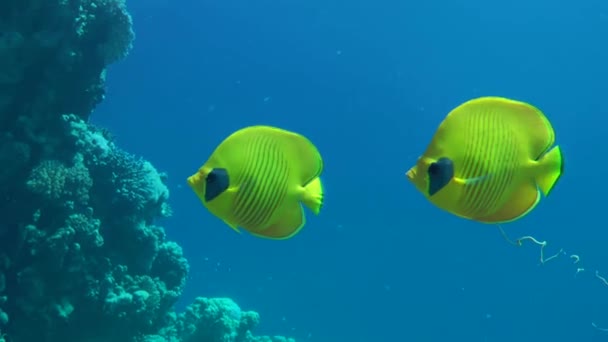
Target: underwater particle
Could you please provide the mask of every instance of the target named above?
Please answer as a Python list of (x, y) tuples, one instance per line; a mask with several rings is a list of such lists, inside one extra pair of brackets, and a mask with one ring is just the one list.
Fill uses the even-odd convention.
[(591, 324), (593, 328), (594, 328), (599, 331), (604, 332), (608, 332), (608, 328), (602, 328), (598, 326), (595, 322), (592, 322)]
[(518, 247), (522, 246), (525, 241), (529, 241), (536, 245), (540, 246), (540, 265), (544, 264), (566, 253), (561, 249), (556, 253), (546, 258), (544, 252), (544, 250), (547, 245), (547, 241), (540, 241), (532, 236), (524, 236), (517, 239), (513, 241), (509, 238), (504, 230), (501, 225), (497, 225), (498, 228), (503, 238), (508, 242), (513, 245)]
[(596, 270), (595, 274), (596, 278), (598, 278), (604, 285), (608, 286), (608, 280), (604, 277), (599, 274), (599, 271)]
[(302, 203), (315, 214), (319, 214), (323, 201), (323, 190), (319, 176), (323, 169), (323, 161), (317, 148), (304, 136), (278, 128), (266, 126), (251, 126), (239, 130), (228, 137), (221, 143), (198, 171), (186, 180), (205, 207), (213, 214), (224, 221), (230, 227), (239, 233), (239, 227), (258, 237), (273, 239), (287, 239), (298, 233), (305, 224), (305, 216)]
[(572, 259), (573, 259), (573, 263), (576, 264), (580, 261), (580, 257), (578, 255), (574, 254), (569, 257)]
[(59, 302), (55, 303), (54, 306), (55, 314), (59, 317), (66, 319), (69, 318), (69, 317), (74, 310), (74, 306), (72, 304), (68, 299), (64, 298), (62, 298)]

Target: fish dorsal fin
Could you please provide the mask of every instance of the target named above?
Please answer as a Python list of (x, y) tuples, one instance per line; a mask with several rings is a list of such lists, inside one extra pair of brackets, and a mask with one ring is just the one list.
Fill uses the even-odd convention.
[(457, 108), (458, 111), (481, 114), (485, 113), (499, 115), (500, 120), (513, 130), (518, 136), (519, 143), (524, 144), (529, 147), (530, 158), (536, 160), (551, 148), (555, 142), (555, 134), (551, 124), (541, 110), (527, 103), (501, 97), (480, 97), (466, 102)]
[[(250, 152), (259, 150), (259, 146), (255, 146), (254, 142), (259, 143), (260, 137), (264, 137), (264, 141), (272, 141), (282, 152), (286, 158), (291, 172), (301, 186), (304, 186), (321, 174), (323, 167), (323, 162), (317, 148), (305, 137), (299, 134), (271, 126), (258, 125), (244, 128), (234, 133), (225, 140), (218, 148), (215, 152), (221, 152), (222, 159), (230, 158), (230, 162), (240, 161), (240, 166), (252, 161), (248, 160), (255, 154)], [(219, 155), (220, 153), (213, 153)]]
[(304, 186), (320, 175), (323, 168), (323, 162), (319, 152), (309, 139), (299, 134), (288, 131), (278, 128), (266, 126), (256, 126), (262, 132), (273, 138), (283, 150), (290, 166), (290, 171), (298, 176), (299, 185)]

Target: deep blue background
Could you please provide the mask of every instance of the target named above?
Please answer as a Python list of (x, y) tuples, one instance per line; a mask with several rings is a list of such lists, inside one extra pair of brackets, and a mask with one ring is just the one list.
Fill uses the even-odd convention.
[[(525, 0), (510, 1), (234, 0), (129, 0), (137, 37), (131, 56), (109, 69), (107, 99), (94, 114), (94, 122), (112, 129), (121, 147), (145, 157), (169, 174), (174, 217), (164, 222), (169, 236), (182, 245), (191, 265), (191, 274), (181, 307), (197, 296), (231, 296), (244, 308), (261, 312), (263, 322), (257, 333), (293, 335), (303, 341), (603, 341), (608, 335), (591, 328), (591, 321), (608, 327), (608, 288), (593, 276), (596, 269), (608, 275), (608, 234), (606, 230), (606, 105), (608, 69), (608, 2), (602, 0), (573, 2)], [(423, 151), (446, 112), (461, 102), (480, 95), (500, 95), (528, 101), (543, 109), (552, 122), (566, 157), (566, 173), (554, 191), (530, 216), (505, 227), (513, 238), (526, 233), (549, 241), (548, 253), (563, 249), (580, 255), (586, 271), (574, 277), (576, 268), (566, 256), (539, 267), (537, 247), (530, 245), (517, 249), (503, 241), (496, 228), (459, 219), (431, 206), (403, 176)], [(309, 216), (309, 223), (299, 236), (287, 241), (268, 241), (233, 232), (205, 209), (185, 184), (185, 178), (196, 171), (222, 139), (238, 128), (253, 124), (271, 124), (303, 133), (317, 144), (325, 160), (326, 205), (320, 217)]]

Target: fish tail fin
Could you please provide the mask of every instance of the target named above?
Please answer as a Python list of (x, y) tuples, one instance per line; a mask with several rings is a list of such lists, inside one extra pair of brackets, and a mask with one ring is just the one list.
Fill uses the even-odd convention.
[(314, 214), (318, 215), (320, 211), (323, 204), (324, 195), (323, 191), (323, 187), (320, 178), (316, 177), (309, 183), (304, 187), (304, 192), (302, 201)]
[(535, 180), (538, 186), (545, 196), (549, 194), (563, 173), (564, 165), (563, 155), (559, 146), (556, 146), (541, 157), (538, 161), (540, 168)]

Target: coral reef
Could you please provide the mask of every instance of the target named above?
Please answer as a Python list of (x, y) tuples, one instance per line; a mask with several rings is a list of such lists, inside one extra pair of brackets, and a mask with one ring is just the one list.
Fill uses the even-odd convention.
[(130, 342), (175, 341), (194, 342), (293, 341), (282, 337), (256, 337), (251, 333), (260, 320), (256, 312), (243, 311), (229, 298), (199, 298), (182, 313), (175, 312), (173, 308), (183, 289), (189, 268), (179, 245), (167, 238), (163, 228), (154, 224), (158, 218), (170, 216), (166, 178), (150, 163), (119, 148), (104, 131), (89, 124), (87, 120), (97, 104), (103, 100), (105, 67), (128, 54), (134, 35), (129, 14), (122, 0), (7, 0), (0, 3), (0, 159), (3, 167), (0, 171), (0, 310), (0, 341), (30, 342), (59, 341), (84, 342), (101, 341)]

